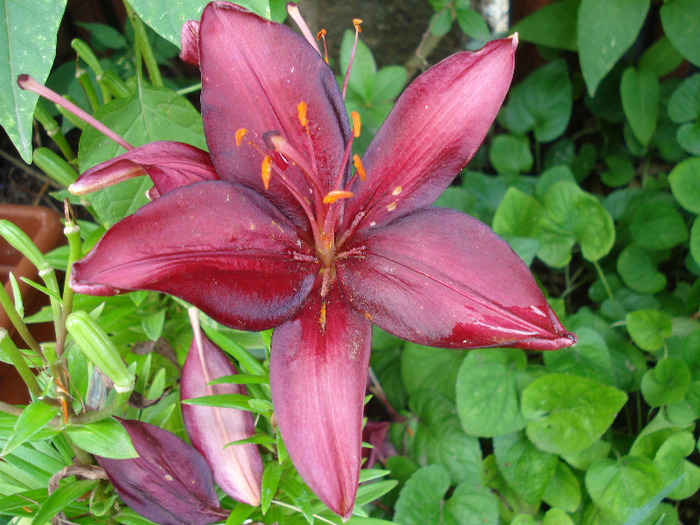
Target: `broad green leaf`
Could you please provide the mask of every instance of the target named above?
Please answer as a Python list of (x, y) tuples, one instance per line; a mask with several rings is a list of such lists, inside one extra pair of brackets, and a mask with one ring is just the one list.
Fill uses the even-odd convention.
[[(169, 140), (187, 143), (206, 150), (201, 117), (194, 107), (184, 98), (169, 90), (152, 88), (141, 86), (133, 97), (115, 100), (101, 107), (94, 113), (95, 117), (132, 144), (136, 146), (159, 140)], [(109, 227), (122, 218), (133, 213), (146, 202), (145, 192), (151, 185), (149, 177), (138, 177), (88, 195), (88, 199), (94, 208), (100, 221)], [(79, 148), (79, 160), (81, 172), (125, 152), (122, 148), (92, 128), (87, 128), (81, 136)]]
[(582, 500), (581, 488), (578, 479), (567, 465), (561, 461), (557, 461), (554, 475), (545, 489), (542, 498), (550, 507), (555, 507), (563, 510), (567, 512), (575, 512)]
[(672, 45), (668, 37), (662, 36), (644, 51), (639, 61), (639, 66), (640, 70), (647, 70), (653, 73), (660, 78), (674, 71), (682, 63), (683, 58)]
[(570, 465), (580, 471), (585, 471), (595, 462), (606, 457), (610, 454), (611, 445), (608, 441), (598, 440), (590, 446), (583, 450), (578, 452), (562, 454), (562, 458)]
[(688, 152), (694, 155), (700, 155), (700, 123), (695, 122), (693, 123), (687, 123), (680, 126), (677, 131), (676, 135), (676, 139), (681, 147)]
[(577, 36), (580, 64), (589, 95), (593, 98), (600, 82), (635, 41), (645, 20), (651, 0), (617, 0), (613, 2), (606, 0), (582, 0), (578, 13)]
[(557, 454), (571, 453), (581, 451), (590, 446), (605, 432), (627, 400), (627, 395), (618, 389), (585, 378), (560, 374), (548, 374), (535, 380), (524, 389), (522, 396), (522, 412), (527, 422), (526, 429), (527, 435), (534, 444), (542, 450)]
[(593, 501), (598, 508), (617, 522), (622, 522), (637, 510), (645, 505), (663, 486), (660, 476), (652, 461), (647, 458), (636, 456), (625, 456), (617, 460), (604, 459), (594, 463), (585, 475), (585, 484)]
[(58, 28), (66, 6), (66, 0), (4, 0), (0, 15), (0, 80), (0, 123), (26, 163), (32, 164), (32, 119), (38, 96), (33, 93), (21, 90), (16, 83), (19, 74), (28, 74), (41, 84), (45, 83), (54, 61)]
[(498, 436), (493, 439), (494, 454), (499, 470), (510, 487), (528, 504), (537, 505), (540, 501), (547, 486), (553, 478), (557, 463), (557, 457), (539, 449), (526, 437), (523, 431), (502, 436)]
[(41, 507), (33, 517), (32, 524), (38, 525), (46, 523), (64, 509), (68, 505), (93, 488), (97, 483), (97, 481), (89, 480), (77, 480), (75, 481), (66, 481), (62, 484), (42, 503)]
[(486, 487), (471, 482), (457, 485), (449, 499), (445, 505), (445, 510), (444, 521), (445, 525), (459, 525), (477, 523), (498, 523), (499, 519), (498, 502), (495, 495)]
[(57, 415), (57, 408), (39, 401), (35, 401), (25, 408), (17, 420), (4, 448), (0, 454), (0, 457), (10, 453), (17, 447), (29, 439), (46, 426), (51, 419)]
[(429, 464), (442, 465), (450, 474), (453, 485), (462, 482), (475, 483), (481, 479), (482, 465), (482, 454), (478, 439), (471, 436), (467, 436), (461, 428), (454, 403), (445, 397), (426, 390), (417, 393), (411, 398), (410, 405), (411, 410), (420, 418), (410, 450), (415, 461), (422, 466)]
[(652, 407), (656, 407), (673, 403), (679, 402), (684, 398), (690, 384), (691, 378), (690, 370), (683, 360), (673, 357), (667, 357), (660, 360), (653, 369), (648, 370), (643, 377), (641, 385), (641, 391), (646, 402)]
[(432, 34), (437, 37), (441, 37), (447, 34), (451, 29), (453, 21), (450, 9), (444, 9), (437, 12), (432, 16), (428, 25)]
[(635, 242), (642, 247), (651, 250), (662, 250), (671, 248), (688, 240), (688, 232), (682, 216), (675, 207), (667, 202), (653, 201), (644, 201), (636, 210), (632, 218), (630, 229)]
[[(669, 179), (673, 195), (683, 208), (695, 214), (700, 214), (700, 158), (690, 158), (681, 162), (675, 166), (669, 175)], [(697, 78), (700, 79), (700, 74)]]
[(470, 351), (459, 369), (456, 383), (457, 409), (463, 429), (467, 434), (480, 437), (489, 437), (508, 434), (522, 429), (525, 424), (519, 408), (517, 385), (517, 374), (525, 370), (526, 362), (525, 354), (521, 350), (490, 349)]
[(659, 310), (654, 310), (648, 309), (631, 312), (626, 315), (626, 324), (627, 330), (634, 342), (642, 349), (648, 351), (652, 351), (660, 349), (663, 345), (665, 340), (671, 336), (672, 323), (670, 317), (666, 313)]
[(668, 114), (670, 119), (675, 123), (682, 123), (695, 120), (700, 116), (700, 74), (697, 74), (685, 79), (674, 91), (668, 101)]
[(534, 131), (535, 139), (539, 142), (550, 142), (561, 136), (567, 128), (572, 110), (572, 87), (566, 64), (563, 60), (557, 60), (538, 69), (527, 77), (524, 81), (511, 89), (508, 101), (499, 116), (500, 122), (514, 134), (523, 134), (529, 131)]
[(496, 171), (500, 173), (525, 173), (531, 170), (534, 162), (527, 137), (507, 134), (500, 134), (494, 138), (491, 144), (489, 152), (489, 158)]
[(597, 330), (589, 327), (582, 327), (576, 330), (579, 341), (577, 345), (555, 352), (547, 352), (543, 354), (544, 361), (548, 369), (554, 372), (585, 377), (602, 382), (611, 386), (618, 386), (611, 357), (610, 351), (604, 339)]
[(657, 270), (657, 264), (649, 253), (638, 245), (631, 243), (626, 246), (619, 256), (617, 262), (617, 269), (620, 276), (626, 285), (631, 289), (638, 292), (646, 294), (654, 294), (662, 291), (666, 286), (667, 281), (665, 275)]
[(635, 170), (631, 161), (626, 157), (618, 155), (605, 156), (605, 161), (609, 169), (610, 170), (601, 173), (601, 178), (606, 185), (612, 187), (617, 187), (626, 185), (635, 177)]
[[(615, 230), (613, 221), (609, 214), (594, 196), (581, 190), (574, 182), (562, 181), (553, 185), (545, 195), (544, 204), (548, 212), (548, 216), (544, 218), (541, 228), (547, 233), (556, 234), (568, 233), (580, 244), (583, 256), (587, 261), (596, 261), (607, 255), (612, 248), (615, 238)], [(546, 238), (539, 237), (544, 246)], [(554, 228), (550, 227), (553, 222)]]
[(117, 420), (111, 418), (84, 425), (69, 426), (66, 431), (68, 436), (77, 446), (90, 453), (98, 456), (115, 459), (126, 459), (138, 457), (127, 432)]
[(450, 477), (448, 473), (443, 467), (436, 465), (431, 465), (422, 468), (415, 472), (407, 481), (401, 491), (395, 507), (394, 522), (404, 525), (424, 525), (430, 523), (440, 523), (442, 500), (450, 485)]
[(632, 67), (628, 67), (623, 74), (620, 87), (623, 110), (635, 136), (644, 147), (648, 146), (657, 124), (660, 94), (660, 84), (655, 74), (647, 70), (638, 71)]
[(700, 4), (695, 0), (669, 0), (661, 7), (660, 14), (664, 31), (675, 47), (681, 54), (685, 58), (697, 66), (700, 66), (700, 47), (697, 40), (698, 34), (700, 34)]
[(444, 395), (452, 401), (455, 396), (455, 381), (460, 365), (464, 359), (464, 353), (448, 349), (431, 348), (411, 343), (407, 343), (405, 347), (401, 359), (401, 375), (406, 391), (410, 396), (420, 390), (427, 389)]
[(694, 452), (695, 446), (695, 440), (691, 432), (678, 432), (671, 435), (659, 448), (653, 460), (656, 467), (664, 483), (668, 486), (680, 477), (682, 478), (678, 484), (667, 496), (672, 499), (679, 500), (692, 496), (700, 487), (700, 467), (684, 459)]
[(538, 9), (520, 21), (510, 30), (519, 34), (520, 39), (540, 45), (570, 51), (577, 51), (577, 41), (576, 24), (578, 8), (581, 0), (564, 0), (546, 5)]
[(700, 265), (700, 215), (694, 219), (693, 225), (691, 229), (690, 240), (690, 251), (694, 260), (695, 260), (696, 264)]
[[(130, 3), (141, 19), (164, 38), (179, 47), (181, 30), (184, 23), (189, 20), (199, 21), (204, 8), (210, 0), (131, 0)], [(270, 18), (270, 0), (237, 0), (236, 3), (253, 11), (265, 18)]]
[(506, 192), (497, 209), (493, 219), (492, 227), (497, 234), (508, 237), (514, 236), (527, 237), (536, 235), (534, 229), (539, 216), (543, 213), (543, 207), (535, 198), (520, 190), (514, 187), (510, 187)]
[(475, 11), (469, 8), (469, 2), (457, 2), (455, 7), (456, 11), (456, 20), (462, 32), (466, 35), (478, 40), (487, 41), (491, 39), (491, 33), (488, 26), (482, 16)]

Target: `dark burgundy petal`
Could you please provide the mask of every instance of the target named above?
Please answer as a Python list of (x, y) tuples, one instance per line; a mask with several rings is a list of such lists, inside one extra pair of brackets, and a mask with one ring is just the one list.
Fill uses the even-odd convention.
[(82, 174), (69, 190), (75, 194), (89, 193), (138, 176), (149, 175), (155, 184), (150, 196), (154, 198), (178, 187), (205, 180), (218, 180), (217, 176), (208, 153), (191, 145), (169, 141), (158, 141), (143, 145), (93, 167)]
[(332, 286), (326, 298), (325, 308), (317, 288), (296, 318), (276, 328), (273, 334), (270, 362), (270, 383), (275, 413), (281, 434), (291, 459), (304, 481), (329, 508), (346, 520), (351, 515), (358, 483), (361, 457), (361, 433), (365, 390), (371, 342), (371, 324), (351, 308), (343, 299), (336, 286)]
[(464, 348), (495, 346), (513, 346), (530, 349), (551, 350), (573, 345), (577, 338), (562, 327), (537, 286), (528, 268), (506, 243), (484, 224), (462, 213), (442, 208), (428, 208), (400, 218), (385, 226), (363, 231), (346, 249), (355, 251), (337, 263), (337, 274), (344, 297), (359, 311), (382, 328), (404, 339), (429, 346)]
[(190, 302), (221, 323), (231, 327), (249, 330), (258, 330), (270, 328), (289, 318), (303, 302), (313, 284), (319, 266), (310, 255), (311, 249), (299, 239), (293, 226), (265, 199), (258, 194), (241, 186), (221, 181), (206, 181), (179, 188), (146, 205), (111, 228), (88, 255), (72, 267), (71, 285), (76, 292), (94, 295), (112, 295), (121, 291), (144, 289), (165, 292)]
[(199, 66), (199, 22), (192, 20), (188, 20), (183, 25), (181, 32), (181, 51), (179, 56), (183, 61), (196, 66)]
[[(228, 495), (237, 500), (253, 506), (259, 506), (263, 466), (259, 452), (255, 444), (228, 445), (232, 442), (250, 437), (255, 433), (255, 429), (251, 412), (236, 409), (182, 404), (182, 414), (185, 427), (192, 443), (206, 459), (213, 471), (215, 481)], [(247, 394), (243, 385), (229, 384), (207, 385), (219, 377), (237, 374), (236, 370), (223, 352), (204, 336), (197, 325), (194, 328), (195, 335), (182, 371), (180, 395), (182, 400), (217, 394)]]
[(401, 96), (371, 143), (362, 159), (367, 178), (365, 182), (356, 181), (352, 189), (356, 196), (347, 202), (346, 221), (351, 222), (358, 213), (365, 213), (364, 223), (382, 224), (420, 207), (430, 205), (443, 191), (475, 154), (496, 116), (510, 85), (514, 66), (514, 54), (517, 38), (491, 41), (481, 50), (475, 53), (465, 52), (455, 54), (429, 69), (410, 84)]
[[(286, 26), (268, 21), (229, 2), (213, 2), (205, 8), (200, 27), (200, 56), (202, 76), (202, 110), (205, 133), (214, 164), (221, 178), (263, 191), (261, 165), (266, 149), (264, 134), (273, 131), (279, 132), (317, 170), (325, 191), (329, 190), (330, 181), (335, 179), (349, 134), (347, 114), (333, 73), (314, 48), (299, 35)], [(276, 178), (274, 172), (267, 196), (298, 222), (303, 215), (298, 204)], [(286, 173), (301, 189), (302, 195), (308, 195), (309, 184), (294, 165), (287, 167)], [(308, 135), (304, 132), (299, 119), (297, 106), (302, 102), (307, 104)], [(240, 147), (236, 147), (235, 134), (240, 127), (249, 130)]]
[(137, 421), (120, 420), (130, 437), (139, 457), (134, 459), (112, 459), (97, 457), (98, 461), (107, 474), (116, 491), (125, 503), (141, 516), (163, 525), (205, 525), (224, 520), (228, 513), (221, 510), (214, 487), (211, 470), (202, 456), (196, 449), (173, 434), (156, 426)]

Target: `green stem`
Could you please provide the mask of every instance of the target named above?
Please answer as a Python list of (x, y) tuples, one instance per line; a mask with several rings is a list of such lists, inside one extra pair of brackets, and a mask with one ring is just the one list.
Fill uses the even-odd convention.
[(616, 300), (611, 289), (602, 269), (597, 261), (592, 261), (592, 263), (596, 269), (597, 272), (606, 291), (606, 292), (611, 300), (616, 302)]
[(119, 412), (128, 401), (132, 391), (132, 389), (127, 390), (129, 391), (117, 392), (113, 402), (106, 407), (74, 416), (70, 420), (72, 424), (87, 424), (102, 420), (112, 416)]
[(184, 88), (178, 90), (175, 92), (179, 95), (184, 95), (197, 91), (201, 90), (202, 86), (201, 82), (194, 85)]
[(0, 348), (10, 360), (26, 384), (33, 397), (38, 398), (42, 396), (42, 390), (21, 353), (10, 337), (6, 329), (0, 327)]
[(2, 401), (0, 401), (0, 412), (20, 417), (19, 416), (22, 414), (23, 409)]
[(64, 291), (62, 301), (62, 316), (59, 330), (56, 335), (56, 351), (59, 356), (62, 354), (65, 343), (67, 332), (65, 325), (67, 317), (72, 311), (74, 294), (69, 282), (73, 264), (82, 256), (82, 248), (80, 240), (80, 229), (75, 220), (72, 209), (67, 199), (65, 199), (64, 204), (66, 219), (66, 225), (64, 228), (64, 233), (68, 240), (69, 248), (69, 255), (64, 285)]
[(39, 275), (46, 285), (49, 290), (55, 294), (55, 298), (53, 295), (49, 295), (52, 311), (55, 331), (57, 338), (62, 328), (64, 326), (62, 320), (63, 319), (62, 304), (56, 297), (60, 297), (60, 291), (55, 271), (53, 268), (48, 268), (43, 270), (39, 271)]
[(45, 363), (47, 361), (39, 344), (32, 335), (21, 317), (18, 313), (12, 301), (3, 286), (0, 286), (0, 306), (2, 306), (16, 330), (29, 347), (39, 355)]
[(75, 154), (61, 130), (56, 120), (49, 114), (44, 105), (40, 102), (36, 106), (34, 114), (35, 119), (39, 122), (49, 136), (57, 146), (66, 160), (70, 162), (75, 160)]
[(137, 48), (141, 51), (145, 65), (152, 83), (155, 87), (163, 87), (163, 81), (152, 48), (148, 39), (145, 27), (143, 23), (127, 1), (123, 1), (128, 16), (134, 28)]

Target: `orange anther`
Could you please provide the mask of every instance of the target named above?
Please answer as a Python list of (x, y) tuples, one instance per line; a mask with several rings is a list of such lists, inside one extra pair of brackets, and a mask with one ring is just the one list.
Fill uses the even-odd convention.
[(353, 192), (342, 190), (333, 190), (328, 193), (323, 199), (323, 204), (330, 204), (335, 202), (340, 199), (350, 198), (354, 195)]
[(319, 40), (326, 36), (327, 33), (325, 29), (321, 29), (317, 34), (316, 39)]
[(307, 104), (303, 101), (302, 101), (298, 104), (297, 108), (298, 112), (298, 118), (302, 126), (302, 127), (306, 128), (308, 124), (307, 113)]
[(353, 157), (353, 162), (356, 169), (361, 180), (361, 181), (365, 181), (366, 176), (365, 171), (360, 158), (358, 154), (354, 154)]
[(262, 178), (265, 190), (269, 190), (269, 183), (271, 179), (272, 175), (272, 160), (270, 156), (266, 156), (263, 160), (261, 168), (262, 174)]
[(326, 319), (326, 303), (323, 299), (322, 303), (319, 316), (319, 323), (323, 331), (324, 329), (325, 331)]
[(352, 127), (352, 131), (355, 138), (357, 138), (360, 136), (361, 128), (361, 119), (359, 114), (356, 110), (351, 112)]
[(236, 146), (240, 146), (242, 142), (242, 140), (247, 133), (247, 130), (244, 128), (240, 128), (236, 130), (235, 135)]
[(361, 33), (361, 28), (360, 24), (364, 23), (363, 22), (363, 20), (358, 18), (356, 18), (352, 21), (356, 31), (359, 33)]

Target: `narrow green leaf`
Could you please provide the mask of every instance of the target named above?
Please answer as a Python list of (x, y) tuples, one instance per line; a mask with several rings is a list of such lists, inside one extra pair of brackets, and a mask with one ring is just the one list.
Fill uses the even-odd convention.
[(66, 0), (16, 0), (4, 2), (0, 14), (0, 77), (0, 122), (26, 163), (32, 164), (32, 119), (38, 96), (30, 92), (21, 90), (16, 83), (19, 74), (28, 74), (41, 84), (45, 83), (54, 61), (58, 28), (66, 6)]
[(647, 147), (656, 128), (658, 116), (660, 93), (660, 84), (655, 74), (647, 70), (637, 70), (632, 67), (628, 67), (623, 74), (620, 87), (623, 110), (635, 136), (643, 146)]
[(129, 436), (120, 423), (112, 418), (107, 419), (84, 425), (68, 427), (66, 431), (71, 440), (78, 446), (84, 450), (92, 454), (108, 458), (117, 459), (126, 459), (139, 457), (132, 444)]
[(266, 464), (262, 477), (261, 488), (261, 507), (263, 514), (266, 514), (277, 491), (280, 479), (282, 475), (283, 467), (281, 464), (273, 461)]
[(57, 408), (39, 401), (35, 401), (26, 407), (17, 420), (6, 444), (0, 455), (0, 457), (10, 453), (17, 447), (29, 439), (46, 426), (51, 419), (57, 415)]
[(33, 517), (32, 524), (37, 525), (45, 523), (71, 503), (90, 490), (97, 484), (97, 481), (89, 480), (66, 481), (56, 489), (43, 503), (38, 511)]
[(650, 0), (617, 0), (613, 2), (606, 0), (582, 0), (578, 13), (577, 30), (577, 36), (580, 64), (589, 95), (594, 96), (600, 82), (635, 41), (649, 10)]

